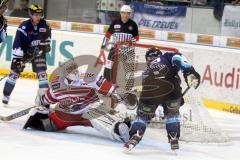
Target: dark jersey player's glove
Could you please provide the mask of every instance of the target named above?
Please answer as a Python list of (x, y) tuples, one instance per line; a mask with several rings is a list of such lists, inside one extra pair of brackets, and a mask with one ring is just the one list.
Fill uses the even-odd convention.
[(183, 76), (184, 74), (185, 82), (187, 83), (188, 87), (192, 87), (196, 89), (199, 87), (201, 78), (200, 74), (197, 72), (195, 70), (192, 66), (191, 69), (185, 72), (184, 72)]
[(21, 58), (13, 58), (12, 61), (11, 69), (19, 73), (23, 72), (23, 71), (25, 67), (25, 63), (23, 59)]
[(51, 40), (44, 40), (43, 42), (42, 40), (38, 46), (39, 50), (43, 53), (46, 53), (50, 51), (51, 50), (50, 41)]

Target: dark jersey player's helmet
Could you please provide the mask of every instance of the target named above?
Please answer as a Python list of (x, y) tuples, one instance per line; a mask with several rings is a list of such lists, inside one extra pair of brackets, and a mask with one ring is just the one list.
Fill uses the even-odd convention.
[(35, 14), (33, 13), (38, 13), (43, 15), (43, 8), (39, 5), (31, 5), (29, 9), (30, 14), (31, 16)]
[(148, 50), (145, 55), (146, 62), (149, 63), (162, 55), (162, 52), (157, 48), (152, 48), (148, 49)]

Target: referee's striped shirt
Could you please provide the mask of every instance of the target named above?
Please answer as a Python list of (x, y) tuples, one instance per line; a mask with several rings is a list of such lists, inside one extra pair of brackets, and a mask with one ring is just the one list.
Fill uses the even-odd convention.
[(114, 21), (113, 21), (105, 35), (104, 39), (103, 40), (102, 47), (105, 47), (112, 36), (113, 36), (113, 43), (124, 42), (129, 42), (127, 41), (134, 42), (135, 42), (139, 40), (138, 26), (137, 25), (134, 21), (130, 19), (125, 23), (122, 22), (121, 19), (119, 19)]

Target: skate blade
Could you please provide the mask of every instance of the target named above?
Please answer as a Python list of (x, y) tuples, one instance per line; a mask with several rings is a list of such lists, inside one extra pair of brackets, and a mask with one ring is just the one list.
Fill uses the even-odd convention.
[(172, 150), (175, 156), (179, 155), (178, 154), (178, 149), (173, 149), (175, 150)]
[(131, 144), (130, 143), (129, 147), (125, 147), (124, 145), (124, 149), (123, 152), (125, 153), (129, 153), (135, 146)]

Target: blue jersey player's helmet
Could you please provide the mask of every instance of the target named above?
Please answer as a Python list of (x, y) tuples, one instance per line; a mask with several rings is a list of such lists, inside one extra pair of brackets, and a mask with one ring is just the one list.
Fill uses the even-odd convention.
[(43, 10), (41, 6), (39, 5), (31, 5), (29, 9), (29, 10), (31, 16), (35, 14), (34, 13), (42, 14), (43, 16)]
[(146, 62), (149, 63), (162, 55), (162, 51), (161, 53), (160, 49), (156, 48), (152, 48), (148, 49), (148, 50), (145, 55)]

